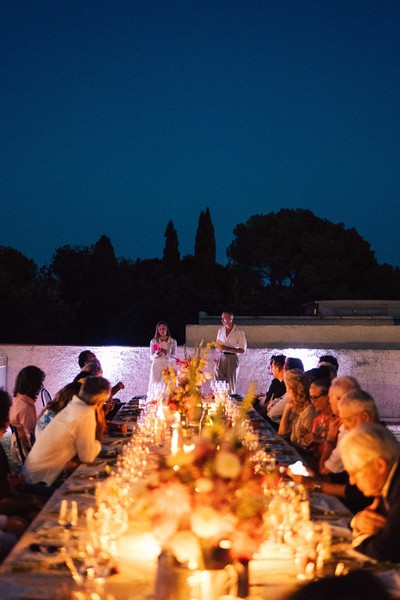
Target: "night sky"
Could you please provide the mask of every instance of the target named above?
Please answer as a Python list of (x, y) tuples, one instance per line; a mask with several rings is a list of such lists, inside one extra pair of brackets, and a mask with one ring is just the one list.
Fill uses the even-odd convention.
[(193, 252), (199, 212), (209, 206), (215, 228), (218, 262), (226, 264), (226, 249), (233, 238), (233, 228), (251, 216), (285, 208), (309, 208), (318, 216), (353, 227), (369, 242), (379, 261), (399, 266), (400, 188), (399, 150), (400, 128), (400, 2), (389, 0), (2, 0), (0, 7), (0, 181), (2, 201), (0, 244), (18, 249), (41, 265), (49, 262), (55, 249), (66, 244), (89, 246), (103, 234), (110, 236), (117, 256), (132, 259), (162, 257), (166, 224), (171, 219), (177, 229), (182, 256)]

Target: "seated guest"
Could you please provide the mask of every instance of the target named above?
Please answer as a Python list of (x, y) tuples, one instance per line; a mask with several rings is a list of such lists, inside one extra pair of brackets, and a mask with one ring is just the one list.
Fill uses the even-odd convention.
[(375, 600), (393, 600), (392, 596), (386, 589), (380, 578), (369, 571), (359, 569), (342, 576), (330, 576), (324, 577), (315, 581), (308, 582), (289, 594), (284, 600), (364, 600), (368, 598)]
[[(279, 424), (283, 414), (284, 409), (289, 400), (289, 396), (286, 391), (282, 397), (274, 399), (274, 402), (269, 403), (269, 404), (265, 409), (265, 415), (266, 417), (276, 430), (279, 428)], [(263, 410), (260, 414), (264, 415)]]
[(82, 371), (84, 367), (88, 362), (98, 359), (97, 358), (94, 352), (89, 350), (84, 350), (79, 354), (78, 361), (79, 366)]
[(100, 442), (104, 429), (104, 414), (102, 408), (110, 393), (110, 383), (102, 377), (87, 377), (82, 385), (78, 395), (74, 395), (71, 401), (51, 420), (34, 445), (25, 462), (22, 471), (27, 483), (35, 483), (42, 482), (51, 486), (62, 472), (65, 465), (77, 455), (78, 459), (83, 462), (90, 462), (95, 459), (101, 448)]
[(84, 365), (80, 373), (76, 375), (73, 381), (83, 383), (84, 379), (89, 376), (99, 377), (103, 376), (103, 372), (101, 364), (99, 360), (95, 358)]
[[(88, 363), (92, 363), (97, 360), (98, 372), (96, 373), (91, 373), (92, 375), (97, 376), (103, 376), (101, 364), (98, 360), (94, 352), (89, 350), (84, 350), (79, 354), (78, 361), (79, 366), (81, 371), (93, 370), (94, 365), (87, 367)], [(125, 385), (120, 381), (112, 387), (111, 390), (111, 396), (115, 396), (119, 391), (124, 389)], [(80, 374), (74, 379), (76, 380)]]
[(291, 370), (298, 369), (296, 370), (304, 371), (304, 367), (303, 363), (300, 358), (294, 357), (286, 357), (284, 366), (284, 370), (285, 372)]
[(338, 404), (338, 408), (340, 420), (346, 430), (349, 430), (363, 423), (376, 422), (376, 423), (380, 422), (378, 411), (374, 400), (368, 392), (360, 389), (353, 389), (342, 397)]
[(278, 402), (281, 397), (286, 393), (286, 387), (283, 378), (284, 373), (283, 369), (286, 357), (283, 355), (273, 355), (270, 360), (269, 367), (269, 371), (273, 374), (273, 379), (265, 395), (266, 396), (260, 396), (254, 406), (265, 418), (266, 418), (268, 409)]
[[(99, 377), (103, 375), (103, 371), (99, 359), (94, 359), (84, 365), (83, 369), (74, 379), (73, 383), (82, 384), (86, 378), (90, 376)], [(115, 388), (111, 388), (111, 392), (109, 397), (103, 406), (103, 409), (106, 416), (107, 420), (112, 418), (119, 407), (120, 401), (118, 400), (113, 400), (112, 395), (112, 390)]]
[(284, 379), (284, 366), (286, 357), (283, 355), (274, 355), (271, 359), (270, 366), (271, 372), (273, 376), (273, 379), (266, 394), (265, 403), (264, 405), (268, 408), (272, 406), (279, 399), (285, 394), (286, 390)]
[(305, 373), (297, 369), (286, 371), (284, 378), (289, 399), (285, 407), (279, 427), (278, 434), (289, 437), (290, 442), (301, 449), (306, 449), (309, 443), (306, 437), (311, 430), (316, 412), (309, 399), (309, 394), (308, 379)]
[(306, 373), (309, 379), (310, 384), (315, 381), (321, 379), (329, 379), (330, 381), (330, 371), (328, 367), (323, 365), (322, 366), (313, 368), (306, 371)]
[[(2, 533), (17, 535), (22, 533), (28, 525), (30, 520), (34, 517), (43, 504), (43, 500), (31, 495), (23, 494), (19, 493), (17, 489), (23, 482), (22, 478), (18, 475), (12, 475), (6, 454), (2, 444), (0, 444), (0, 529)], [(0, 441), (9, 424), (9, 410), (11, 405), (11, 401), (7, 392), (0, 390)], [(7, 546), (11, 539), (8, 535), (1, 535), (0, 548), (3, 549), (3, 543)]]
[[(303, 364), (301, 359), (283, 356), (285, 355), (276, 355), (271, 358), (271, 365), (273, 365), (273, 372), (275, 377), (278, 381), (273, 389), (273, 393), (267, 393), (266, 398), (268, 401), (259, 410), (260, 414), (277, 430), (279, 429), (279, 425), (285, 408), (289, 400), (289, 395), (286, 389), (286, 385), (284, 379), (284, 374), (288, 371), (295, 369), (303, 371)], [(282, 395), (283, 388), (285, 389)], [(267, 391), (270, 392), (271, 388)]]
[(10, 411), (10, 424), (14, 427), (21, 442), (23, 452), (26, 457), (34, 441), (35, 428), (37, 417), (36, 413), (35, 402), (43, 385), (45, 374), (41, 369), (35, 366), (27, 366), (18, 373), (15, 384), (14, 395)]
[(354, 516), (351, 522), (351, 526), (353, 534), (353, 546), (359, 551), (379, 561), (400, 562), (400, 445), (392, 434), (383, 425), (372, 423), (366, 423), (351, 430), (341, 441), (339, 447), (343, 463), (350, 477), (350, 482), (356, 485), (364, 495), (374, 499), (371, 505)]
[[(266, 408), (266, 412), (265, 416), (271, 423), (275, 429), (279, 429), (279, 424), (283, 414), (284, 409), (289, 400), (289, 396), (286, 391), (281, 397), (275, 398), (269, 402)], [(304, 370), (302, 361), (298, 358), (286, 357), (283, 367), (283, 375), (288, 371), (295, 369)]]
[(332, 413), (326, 438), (325, 437), (324, 447), (320, 458), (319, 467), (319, 473), (323, 475), (342, 473), (344, 469), (337, 446), (346, 431), (346, 430), (340, 419), (338, 404), (344, 395), (348, 392), (355, 389), (360, 389), (359, 383), (354, 377), (348, 376), (342, 376), (334, 378), (331, 383), (328, 394)]
[(36, 440), (40, 434), (50, 422), (56, 414), (66, 407), (66, 406), (72, 399), (74, 395), (78, 395), (81, 387), (81, 382), (73, 382), (68, 384), (58, 391), (53, 400), (48, 403), (39, 416), (36, 424), (35, 433)]
[(337, 359), (332, 355), (327, 354), (320, 357), (319, 358), (318, 362), (317, 367), (324, 366), (328, 368), (330, 372), (330, 378), (333, 380), (336, 376), (337, 378), (337, 374), (339, 367)]
[(0, 562), (4, 559), (26, 529), (27, 525), (26, 521), (20, 517), (1, 515), (0, 513)]
[[(378, 411), (375, 403), (372, 397), (365, 391), (358, 388), (355, 388), (344, 395), (338, 404), (339, 416), (347, 435), (347, 432), (364, 423), (380, 423)], [(346, 472), (346, 477), (344, 491), (344, 502), (353, 513), (363, 509), (371, 503), (370, 498), (364, 496), (362, 492), (354, 485), (350, 483)]]
[[(371, 503), (371, 499), (364, 496), (360, 490), (349, 482), (349, 477), (343, 466), (343, 471), (335, 474), (331, 473), (322, 475), (322, 479), (317, 480), (314, 476), (304, 479), (300, 482), (308, 486), (312, 486), (319, 491), (342, 498), (344, 503), (349, 509), (353, 513), (363, 509)], [(339, 401), (338, 406), (339, 415), (345, 429), (342, 439), (347, 435), (349, 430), (353, 429), (362, 423), (373, 422), (379, 422), (378, 412), (375, 404), (371, 396), (366, 392), (358, 388), (353, 388)]]
[(308, 445), (309, 450), (315, 459), (319, 460), (323, 451), (323, 446), (328, 433), (329, 425), (332, 414), (331, 407), (329, 401), (329, 395), (330, 379), (317, 379), (311, 383), (309, 391), (309, 398), (317, 414), (312, 425), (311, 432), (304, 436), (304, 443)]
[(274, 355), (270, 358), (268, 371), (272, 373), (273, 377), (272, 381), (265, 395), (265, 399), (261, 399), (259, 404), (262, 406), (267, 405), (270, 400), (276, 397), (279, 398), (285, 393), (286, 389), (283, 379), (283, 368), (285, 361), (286, 356), (282, 355)]

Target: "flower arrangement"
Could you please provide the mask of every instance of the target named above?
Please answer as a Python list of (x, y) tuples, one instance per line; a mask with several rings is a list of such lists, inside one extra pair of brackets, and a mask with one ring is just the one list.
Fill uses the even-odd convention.
[[(150, 521), (153, 531), (163, 550), (170, 554), (182, 565), (191, 569), (220, 568), (221, 564), (237, 560), (249, 560), (263, 541), (265, 501), (261, 474), (255, 474), (248, 450), (240, 439), (239, 430), (227, 427), (221, 419), (216, 419), (213, 425), (202, 430), (189, 452), (182, 452), (162, 458), (159, 468), (148, 480), (140, 482), (133, 490), (132, 507), (134, 515), (141, 518), (145, 515)], [(244, 401), (243, 412), (247, 412), (248, 404)]]
[(194, 354), (190, 356), (185, 355), (185, 359), (175, 359), (175, 366), (170, 366), (163, 371), (164, 381), (166, 385), (166, 392), (167, 404), (171, 411), (175, 412), (179, 411), (182, 416), (189, 419), (194, 414), (196, 407), (202, 407), (201, 390), (202, 384), (211, 377), (211, 373), (204, 371), (207, 364), (207, 355), (211, 348), (216, 346), (218, 342), (209, 342), (202, 353), (202, 349), (203, 341), (195, 350)]

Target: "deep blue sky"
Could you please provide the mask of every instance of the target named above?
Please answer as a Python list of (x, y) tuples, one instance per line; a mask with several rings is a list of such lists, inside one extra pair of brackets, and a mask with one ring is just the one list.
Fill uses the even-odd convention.
[(215, 227), (218, 259), (223, 264), (234, 226), (254, 215), (284, 208), (309, 208), (318, 216), (353, 227), (370, 243), (380, 263), (400, 264), (399, 247), (400, 215), (399, 201), (400, 181), (400, 2), (391, 0), (2, 0), (0, 7), (0, 183), (2, 200), (0, 245), (11, 245), (41, 264), (48, 262), (59, 245), (89, 245), (105, 234), (110, 236), (117, 255), (133, 259), (162, 256), (166, 223), (172, 218), (177, 230), (182, 254), (192, 253), (199, 212), (209, 206)]

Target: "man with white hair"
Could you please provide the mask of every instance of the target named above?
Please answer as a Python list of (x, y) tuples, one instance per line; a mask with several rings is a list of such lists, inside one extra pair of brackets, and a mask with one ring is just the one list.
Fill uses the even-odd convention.
[(341, 421), (339, 413), (339, 403), (344, 396), (352, 390), (360, 389), (360, 385), (354, 377), (348, 376), (343, 376), (334, 378), (329, 389), (328, 396), (332, 414), (319, 465), (319, 471), (321, 475), (335, 474), (343, 472), (344, 468), (339, 454), (338, 445), (341, 439), (346, 434), (346, 429)]
[[(328, 430), (324, 451), (331, 446), (335, 448), (328, 460), (323, 457), (320, 462), (320, 474), (323, 478), (315, 482), (315, 489), (325, 493), (341, 497), (348, 508), (354, 513), (365, 508), (371, 503), (371, 499), (364, 496), (355, 485), (351, 485), (340, 456), (340, 442), (348, 433), (352, 429), (364, 423), (371, 422), (379, 422), (379, 417), (376, 405), (372, 397), (358, 386), (358, 382), (353, 377), (339, 377), (337, 379), (341, 384), (342, 397), (340, 397), (340, 388), (336, 388), (335, 383), (336, 379), (332, 381), (329, 397), (333, 413), (339, 414), (339, 421), (341, 430), (336, 447), (334, 433)], [(343, 389), (352, 387), (347, 393), (343, 395)], [(335, 390), (331, 393), (332, 383)]]
[(376, 423), (365, 423), (350, 430), (340, 443), (339, 448), (342, 460), (351, 482), (366, 496), (375, 498), (371, 505), (354, 516), (351, 522), (353, 533), (353, 545), (359, 551), (380, 561), (400, 562), (400, 445), (391, 432), (381, 425)]
[(346, 430), (350, 430), (363, 423), (375, 422), (378, 423), (380, 422), (378, 411), (375, 401), (369, 393), (364, 390), (358, 389), (353, 389), (342, 397), (338, 404), (338, 409), (341, 422)]

